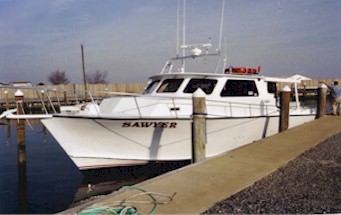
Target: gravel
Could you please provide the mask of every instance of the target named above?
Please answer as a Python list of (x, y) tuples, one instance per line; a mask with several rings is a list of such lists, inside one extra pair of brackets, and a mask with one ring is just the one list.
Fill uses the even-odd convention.
[(341, 133), (329, 138), (315, 147), (307, 151), (274, 172), (249, 187), (222, 201), (217, 203), (211, 208), (202, 214), (256, 214), (263, 213), (280, 214), (297, 213), (301, 214), (322, 213), (341, 213)]

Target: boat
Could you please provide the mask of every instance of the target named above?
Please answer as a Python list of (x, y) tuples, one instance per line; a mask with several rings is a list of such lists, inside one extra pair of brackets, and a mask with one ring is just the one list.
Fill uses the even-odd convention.
[[(120, 94), (102, 100), (100, 104), (90, 103), (83, 110), (54, 114), (53, 118), (41, 120), (69, 156), (80, 169), (102, 168), (104, 167), (140, 165), (153, 161), (181, 161), (191, 159), (192, 154), (191, 149), (192, 97), (194, 92), (201, 90), (205, 94), (207, 115), (206, 117), (207, 129), (206, 157), (213, 157), (252, 142), (278, 133), (280, 107), (278, 106), (277, 87), (278, 83), (288, 83), (296, 86), (300, 81), (288, 78), (277, 78), (247, 73), (196, 73), (168, 70), (172, 65), (168, 61), (161, 73), (151, 77), (149, 83), (142, 94), (138, 95)], [(301, 106), (299, 101), (293, 101), (290, 106), (289, 129), (315, 119), (316, 109)]]
[(192, 134), (191, 130), (193, 113), (192, 102), (193, 93), (198, 90), (204, 93), (206, 101), (206, 119), (207, 139), (205, 154), (207, 158), (213, 157), (263, 138), (279, 133), (279, 118), (280, 110), (277, 92), (280, 83), (285, 83), (295, 86), (295, 96), (290, 104), (289, 119), (289, 129), (315, 119), (316, 109), (302, 106), (298, 100), (297, 86), (301, 81), (290, 78), (267, 77), (260, 74), (260, 68), (236, 67), (230, 67), (222, 66), (221, 72), (216, 72), (218, 67), (212, 68), (206, 72), (190, 71), (188, 61), (194, 61), (214, 57), (222, 58), (220, 48), (214, 50), (212, 43), (186, 44), (181, 44), (182, 54), (168, 60), (162, 68), (160, 73), (150, 77), (144, 92), (140, 94), (118, 93), (102, 100), (100, 104), (90, 103), (80, 110), (53, 114), (53, 118), (40, 120), (46, 127), (80, 170), (99, 168), (141, 165), (151, 162), (164, 162), (187, 161), (192, 159)]

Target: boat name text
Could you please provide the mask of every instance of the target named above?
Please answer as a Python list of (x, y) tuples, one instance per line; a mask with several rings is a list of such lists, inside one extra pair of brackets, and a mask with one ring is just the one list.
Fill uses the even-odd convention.
[(148, 127), (155, 128), (176, 128), (177, 124), (176, 122), (123, 122), (122, 125), (122, 127), (127, 128), (150, 128)]

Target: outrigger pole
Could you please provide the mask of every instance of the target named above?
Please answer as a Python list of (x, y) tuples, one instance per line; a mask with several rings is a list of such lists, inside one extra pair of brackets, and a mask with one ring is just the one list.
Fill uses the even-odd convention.
[(85, 95), (85, 99), (87, 96), (87, 84), (86, 77), (85, 64), (84, 51), (83, 44), (81, 44), (81, 47), (82, 61), (83, 77), (84, 85)]

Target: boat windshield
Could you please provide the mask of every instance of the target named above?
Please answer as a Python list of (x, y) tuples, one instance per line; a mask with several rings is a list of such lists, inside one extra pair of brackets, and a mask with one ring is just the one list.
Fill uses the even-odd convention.
[(184, 88), (184, 93), (193, 93), (199, 88), (201, 88), (205, 93), (206, 94), (210, 94), (212, 93), (215, 86), (217, 82), (217, 80), (211, 79), (191, 79), (185, 89)]
[(151, 81), (144, 91), (143, 95), (144, 94), (149, 94), (153, 92), (156, 88), (160, 81), (161, 80), (155, 80)]
[(176, 92), (179, 88), (181, 84), (183, 81), (183, 79), (165, 79), (162, 83), (160, 87), (158, 88), (157, 93), (171, 93)]

